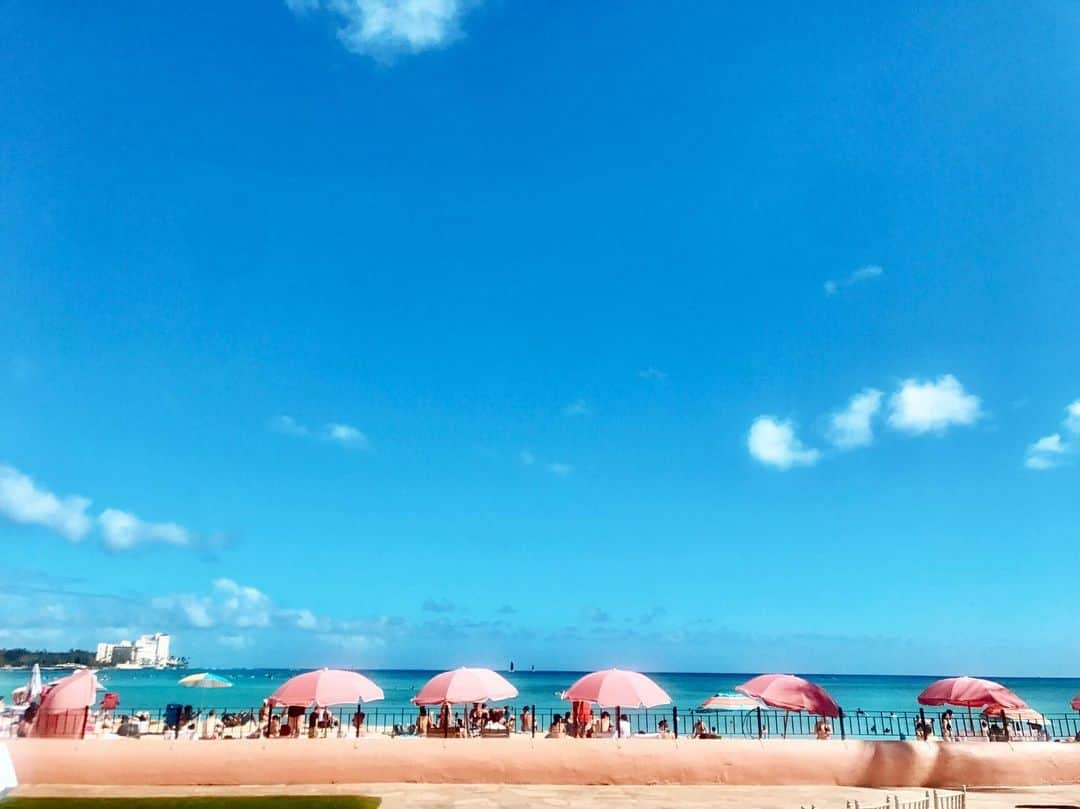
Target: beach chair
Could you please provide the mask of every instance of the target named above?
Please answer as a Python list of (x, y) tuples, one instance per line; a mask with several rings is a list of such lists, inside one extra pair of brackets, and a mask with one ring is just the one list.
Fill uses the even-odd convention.
[(432, 726), (427, 729), (426, 738), (449, 738), (447, 739), (463, 738), (463, 729), (458, 727), (451, 727), (446, 731), (441, 727), (436, 727)]

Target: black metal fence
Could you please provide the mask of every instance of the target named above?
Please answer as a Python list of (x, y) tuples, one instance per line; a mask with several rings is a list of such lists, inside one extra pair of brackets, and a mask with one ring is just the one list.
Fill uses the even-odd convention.
[[(769, 709), (744, 711), (710, 711), (667, 708), (621, 711), (634, 735), (658, 734), (660, 721), (666, 720), (667, 731), (682, 738), (698, 735), (695, 730), (726, 738), (813, 738), (820, 717)], [(134, 736), (164, 734), (197, 739), (204, 734), (211, 711), (218, 736), (226, 738), (263, 738), (272, 720), (264, 715), (261, 720), (259, 707), (216, 709), (202, 707), (178, 723), (174, 715), (167, 718), (165, 709), (121, 710), (91, 714), (86, 726), (86, 736), (113, 734)], [(944, 711), (859, 711), (838, 718), (826, 719), (834, 738), (893, 740), (918, 739), (917, 726), (931, 725), (934, 737), (941, 738)], [(1080, 731), (1080, 714), (1044, 714), (1045, 723), (1015, 718), (1008, 718), (1008, 741), (1075, 739)], [(312, 723), (309, 714), (293, 718), (294, 735), (301, 737), (348, 737), (357, 735), (356, 706), (336, 707)], [(416, 708), (388, 708), (364, 705), (361, 709), (365, 717), (359, 732), (394, 735), (415, 733), (418, 714)], [(960, 740), (993, 737), (1002, 729), (1002, 718), (954, 711), (952, 715), (953, 736)], [(534, 717), (535, 736), (545, 735), (556, 716), (567, 716), (563, 708), (528, 708)], [(515, 719), (513, 731), (523, 733), (522, 710), (527, 706), (505, 706)], [(466, 711), (463, 706), (453, 712), (463, 724)], [(279, 709), (276, 725), (289, 723)], [(15, 736), (11, 729), (0, 728), (0, 736)], [(615, 709), (608, 710), (614, 728)], [(594, 710), (594, 719), (601, 714)]]

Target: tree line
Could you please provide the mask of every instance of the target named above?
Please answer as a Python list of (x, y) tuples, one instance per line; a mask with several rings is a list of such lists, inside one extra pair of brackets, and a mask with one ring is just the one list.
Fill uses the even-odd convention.
[(53, 652), (42, 650), (35, 651), (24, 648), (14, 648), (10, 649), (0, 649), (0, 666), (22, 667), (31, 666), (36, 663), (45, 666), (69, 665), (73, 664), (78, 665), (89, 666), (95, 663), (96, 652), (86, 650), (72, 649), (65, 652)]

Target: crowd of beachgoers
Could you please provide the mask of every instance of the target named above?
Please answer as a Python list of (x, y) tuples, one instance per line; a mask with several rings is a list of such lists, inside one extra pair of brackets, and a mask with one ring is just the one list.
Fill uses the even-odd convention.
[[(848, 716), (821, 686), (791, 675), (761, 675), (739, 686), (735, 693), (717, 694), (690, 711), (656, 708), (672, 703), (666, 692), (644, 674), (613, 669), (587, 674), (561, 693), (570, 710), (539, 710), (533, 705), (513, 707), (506, 704), (518, 696), (517, 688), (492, 670), (463, 668), (436, 675), (412, 698), (415, 712), (376, 710), (375, 723), (369, 722), (369, 704), (383, 699), (383, 692), (373, 681), (356, 672), (322, 669), (292, 677), (262, 701), (260, 708), (240, 711), (197, 708), (172, 702), (161, 710), (120, 712), (118, 694), (107, 692), (99, 698), (101, 687), (93, 671), (83, 670), (51, 683), (42, 683), (36, 669), (27, 686), (17, 689), (9, 707), (0, 697), (0, 737), (158, 737), (187, 740), (374, 737), (491, 738), (518, 736), (583, 739), (676, 738), (715, 739), (728, 734), (754, 737), (811, 735), (820, 741), (847, 735), (948, 742), (969, 739), (992, 741), (1080, 739), (1071, 722), (1057, 726), (999, 683), (970, 677), (948, 678), (932, 683), (918, 698), (920, 705), (947, 707), (936, 715), (883, 713), (876, 719), (859, 710)], [(178, 684), (198, 688), (228, 688), (231, 681), (220, 675), (206, 673), (184, 676)], [(955, 715), (950, 705), (966, 708), (966, 714)]]

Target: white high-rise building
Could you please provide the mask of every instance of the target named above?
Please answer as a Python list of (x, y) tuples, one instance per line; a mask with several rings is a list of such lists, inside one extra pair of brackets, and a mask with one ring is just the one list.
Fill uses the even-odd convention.
[(160, 633), (156, 633), (152, 635), (142, 635), (134, 643), (134, 662), (140, 665), (151, 667), (156, 666), (165, 666), (169, 658), (170, 635)]
[(95, 659), (97, 663), (108, 665), (123, 665), (137, 667), (153, 667), (162, 668), (176, 663), (169, 656), (171, 637), (164, 633), (140, 636), (136, 641), (125, 640), (115, 643), (102, 642), (97, 645)]

